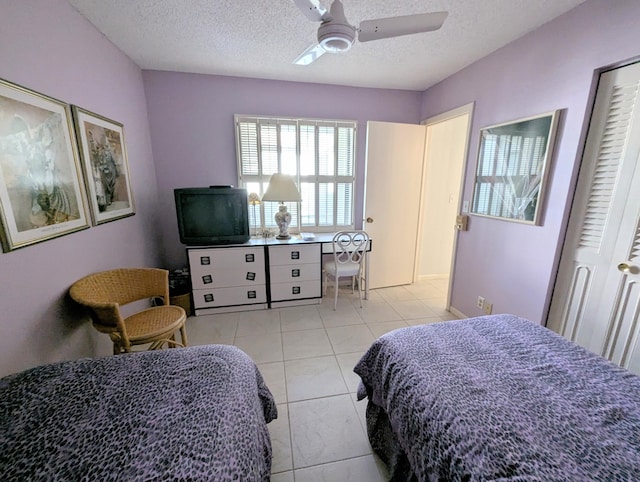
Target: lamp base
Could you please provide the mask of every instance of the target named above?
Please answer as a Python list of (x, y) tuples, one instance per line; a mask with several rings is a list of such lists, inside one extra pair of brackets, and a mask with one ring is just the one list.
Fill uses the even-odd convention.
[(276, 239), (290, 239), (290, 236), (288, 232), (288, 227), (291, 220), (291, 215), (287, 211), (287, 206), (283, 203), (279, 205), (279, 210), (275, 214), (275, 222), (279, 229), (279, 233), (276, 237)]

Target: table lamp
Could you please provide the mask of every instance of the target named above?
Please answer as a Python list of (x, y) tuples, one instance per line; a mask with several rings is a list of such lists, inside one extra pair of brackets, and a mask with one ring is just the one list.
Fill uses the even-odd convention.
[(249, 194), (248, 198), (248, 202), (253, 208), (253, 221), (255, 232), (256, 237), (258, 233), (258, 232), (256, 208), (257, 205), (261, 204), (261, 201), (257, 193), (253, 192)]
[(291, 219), (291, 215), (287, 212), (287, 208), (284, 202), (301, 202), (301, 196), (295, 184), (293, 177), (286, 175), (277, 173), (272, 175), (267, 189), (262, 198), (263, 202), (267, 201), (280, 202), (279, 210), (275, 215), (275, 221), (279, 229), (279, 233), (275, 239), (290, 239), (288, 229)]

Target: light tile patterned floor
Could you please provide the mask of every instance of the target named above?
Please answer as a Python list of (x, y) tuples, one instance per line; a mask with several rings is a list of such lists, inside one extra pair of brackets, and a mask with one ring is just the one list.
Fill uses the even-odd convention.
[(333, 311), (333, 292), (330, 287), (322, 304), (270, 310), (190, 317), (187, 324), (190, 345), (218, 343), (236, 345), (254, 359), (274, 396), (278, 405), (279, 418), (269, 424), (273, 449), (272, 482), (357, 481), (377, 482), (387, 480), (388, 475), (383, 463), (373, 454), (367, 439), (364, 416), (366, 401), (357, 402), (355, 394), (360, 379), (351, 371), (364, 352), (376, 338), (389, 331), (411, 325), (438, 322), (456, 318), (445, 310), (447, 279), (421, 281), (413, 285), (373, 290), (361, 309), (357, 294), (353, 295), (350, 289), (340, 289), (337, 310)]

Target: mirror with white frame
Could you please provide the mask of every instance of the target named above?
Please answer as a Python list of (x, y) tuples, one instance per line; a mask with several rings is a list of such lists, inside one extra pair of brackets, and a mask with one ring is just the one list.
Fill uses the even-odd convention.
[(471, 213), (476, 215), (490, 217), (531, 224), (539, 224), (540, 216), (540, 207), (543, 197), (543, 192), (560, 111), (556, 111), (482, 128), (480, 134), (477, 165)]

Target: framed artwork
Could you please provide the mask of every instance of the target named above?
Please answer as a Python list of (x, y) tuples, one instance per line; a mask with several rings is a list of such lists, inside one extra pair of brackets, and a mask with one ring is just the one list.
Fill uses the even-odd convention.
[(82, 180), (70, 109), (65, 103), (0, 79), (0, 213), (2, 224), (1, 241), (5, 252), (90, 227), (89, 226), (86, 207), (86, 197)]
[(541, 204), (560, 111), (555, 111), (487, 127), (481, 129), (471, 214), (531, 224), (539, 224)]
[(124, 134), (123, 125), (119, 123), (73, 105), (72, 108), (79, 145), (93, 223), (97, 225), (135, 214)]

